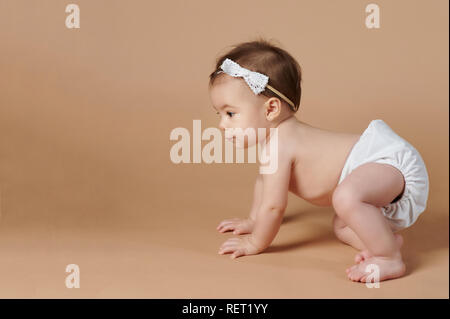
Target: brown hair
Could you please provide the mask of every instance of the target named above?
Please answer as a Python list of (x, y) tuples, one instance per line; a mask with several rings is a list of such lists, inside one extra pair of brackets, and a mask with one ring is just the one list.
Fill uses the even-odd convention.
[(297, 61), (285, 50), (271, 43), (267, 40), (261, 38), (254, 41), (246, 42), (242, 42), (233, 46), (233, 49), (219, 57), (216, 62), (216, 70), (209, 75), (210, 80), (208, 85), (212, 86), (216, 78), (223, 73), (219, 73), (221, 64), (227, 57), (247, 69), (267, 75), (270, 78), (268, 84), (283, 94), (295, 104), (295, 110), (275, 93), (268, 89), (263, 90), (260, 94), (268, 97), (276, 97), (289, 106), (292, 111), (296, 112), (299, 108), (301, 97), (301, 68)]

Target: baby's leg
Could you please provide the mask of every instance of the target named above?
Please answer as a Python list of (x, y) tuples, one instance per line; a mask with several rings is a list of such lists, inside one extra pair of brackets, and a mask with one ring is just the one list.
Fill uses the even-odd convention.
[(360, 239), (352, 229), (336, 214), (337, 215), (334, 215), (333, 223), (333, 227), (336, 237), (343, 242), (357, 249), (362, 251), (366, 250), (366, 248), (362, 241)]
[(405, 273), (405, 266), (402, 260), (399, 245), (386, 219), (382, 214), (380, 207), (389, 204), (404, 188), (404, 178), (400, 171), (390, 165), (375, 163), (367, 163), (356, 168), (336, 189), (333, 195), (333, 206), (339, 218), (353, 231), (356, 236), (367, 249), (369, 258), (347, 270), (348, 277), (355, 281), (365, 281), (367, 274), (365, 270), (368, 265), (375, 264), (379, 266), (380, 272), (380, 281), (401, 276)]
[[(351, 246), (356, 249), (361, 251), (355, 257), (355, 262), (358, 263), (372, 257), (370, 251), (366, 248), (361, 240), (351, 228), (347, 225), (345, 223), (342, 219), (337, 216), (339, 215), (334, 215), (333, 224), (334, 231), (337, 238), (346, 244)], [(399, 234), (394, 234), (398, 248), (401, 248), (403, 241), (403, 237)]]

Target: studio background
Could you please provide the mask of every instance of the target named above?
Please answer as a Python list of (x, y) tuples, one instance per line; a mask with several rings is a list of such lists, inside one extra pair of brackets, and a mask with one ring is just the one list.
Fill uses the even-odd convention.
[[(449, 131), (448, 82), (448, 1), (375, 1), (380, 8), (380, 29), (367, 29), (365, 23), (367, 1), (174, 1), (0, 0), (0, 298), (9, 298), (448, 298)], [(237, 43), (261, 37), (274, 41), (296, 58), (303, 69), (302, 100), (296, 117), (316, 127), (343, 132), (362, 133), (372, 119), (382, 119), (422, 154), (430, 177), (430, 192), (427, 209), (414, 226), (402, 232), (405, 238), (403, 253), (407, 264), (407, 276), (382, 283), (378, 290), (348, 281), (344, 269), (351, 265), (356, 251), (337, 240), (332, 230), (333, 209), (313, 206), (290, 194), (285, 220), (272, 246), (262, 254), (233, 260), (217, 254), (218, 248), (230, 235), (219, 234), (214, 228), (224, 218), (248, 216), (257, 164), (173, 164), (170, 159), (170, 131), (181, 126), (192, 132), (193, 119), (201, 119), (202, 129), (219, 125), (208, 95), (208, 74), (214, 70), (216, 58)], [(65, 6), (75, 2), (80, 7), (81, 29), (65, 28)], [(73, 263), (80, 266), (80, 289), (65, 288), (66, 266)]]

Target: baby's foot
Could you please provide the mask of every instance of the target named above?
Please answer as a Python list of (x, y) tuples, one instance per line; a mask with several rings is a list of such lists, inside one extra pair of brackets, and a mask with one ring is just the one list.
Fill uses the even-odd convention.
[(401, 277), (405, 272), (406, 268), (403, 262), (400, 253), (395, 257), (372, 257), (368, 258), (362, 262), (351, 267), (346, 270), (348, 278), (353, 281), (367, 282), (366, 281), (367, 276), (369, 276), (370, 272), (366, 272), (366, 267), (372, 264), (378, 265), (379, 269), (379, 281)]
[[(368, 250), (362, 250), (361, 252), (356, 255), (354, 261), (356, 262), (354, 263), (359, 263), (371, 257), (373, 257), (372, 256)], [(399, 234), (394, 234), (394, 238), (395, 237), (398, 249), (400, 249), (403, 244), (403, 237)]]

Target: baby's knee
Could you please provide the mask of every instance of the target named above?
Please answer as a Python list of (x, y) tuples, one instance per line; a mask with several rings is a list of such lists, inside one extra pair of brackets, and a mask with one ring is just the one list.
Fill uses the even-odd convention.
[(347, 187), (337, 187), (332, 196), (332, 204), (335, 211), (338, 217), (345, 219), (348, 215), (357, 210), (357, 207), (362, 203), (358, 199), (354, 191)]

